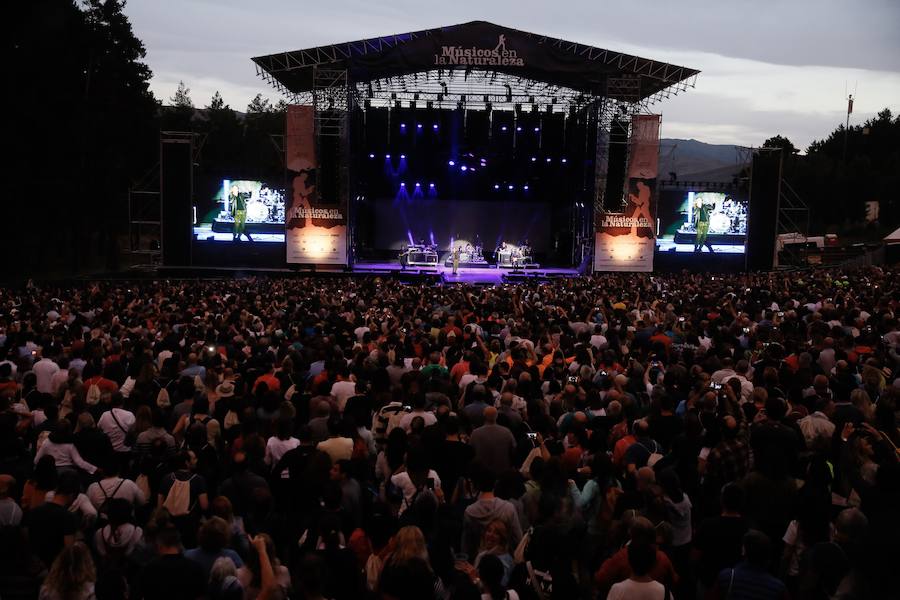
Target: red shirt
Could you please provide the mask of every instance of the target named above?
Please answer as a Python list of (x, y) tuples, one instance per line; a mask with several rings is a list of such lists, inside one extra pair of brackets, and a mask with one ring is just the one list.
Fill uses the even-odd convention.
[(269, 391), (277, 393), (280, 391), (280, 382), (274, 375), (269, 373), (270, 374), (265, 374), (257, 378), (256, 382), (254, 384), (254, 390), (260, 383), (264, 383), (268, 386)]

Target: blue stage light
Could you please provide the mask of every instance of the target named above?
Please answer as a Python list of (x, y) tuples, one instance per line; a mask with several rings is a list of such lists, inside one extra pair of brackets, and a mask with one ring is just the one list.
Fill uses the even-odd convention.
[(401, 154), (400, 157), (401, 159), (405, 159), (406, 157), (406, 155), (405, 154)]
[(534, 130), (534, 132), (539, 132), (540, 130), (540, 128), (539, 127), (535, 127)]
[(461, 168), (461, 171), (467, 171), (468, 167), (465, 165), (463, 165), (459, 168)]
[(500, 184), (495, 184), (494, 187), (495, 190), (498, 190), (500, 186), (498, 185)]
[(423, 126), (420, 122), (418, 125), (417, 123), (417, 128), (420, 129), (424, 128), (423, 127)]
[(369, 156), (369, 158), (375, 158), (375, 154), (374, 153), (370, 153)]
[(402, 128), (406, 128), (406, 124), (405, 123), (401, 123), (400, 126)]
[(430, 183), (429, 186), (429, 188), (435, 188), (435, 184), (434, 183)]
[(548, 163), (552, 162), (552, 158), (547, 157), (549, 158), (546, 159), (547, 164)]
[(514, 189), (514, 185), (510, 185), (512, 184), (508, 185), (508, 190), (512, 190)]
[(506, 127), (505, 125), (501, 127), (502, 132), (503, 131), (507, 131), (507, 125)]
[(438, 130), (439, 127), (438, 124), (433, 124), (433, 130)]
[(387, 159), (390, 159), (391, 157), (391, 155), (389, 154), (385, 154), (385, 158)]
[(567, 163), (567, 159), (566, 158), (562, 158), (561, 161), (563, 163)]
[(527, 191), (529, 188), (529, 184), (528, 186), (527, 184), (523, 186), (523, 189)]
[(416, 182), (415, 185), (416, 188), (421, 187), (421, 184), (418, 182)]
[(517, 126), (516, 129), (517, 132), (521, 132), (522, 131), (522, 127), (521, 126)]
[(534, 162), (538, 159), (535, 157), (531, 157), (531, 161)]
[(405, 182), (401, 182), (400, 186), (403, 187), (407, 186), (406, 185), (406, 183)]
[(455, 166), (455, 161), (451, 160), (449, 162), (448, 160), (448, 165), (451, 166)]

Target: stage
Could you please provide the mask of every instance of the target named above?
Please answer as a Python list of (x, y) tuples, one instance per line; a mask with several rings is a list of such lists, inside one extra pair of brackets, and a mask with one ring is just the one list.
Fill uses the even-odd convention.
[(516, 269), (505, 267), (497, 268), (493, 265), (480, 267), (459, 267), (457, 275), (453, 275), (452, 267), (442, 265), (430, 266), (408, 266), (404, 271), (398, 262), (360, 262), (353, 266), (353, 273), (372, 275), (382, 274), (395, 276), (412, 275), (429, 275), (440, 278), (445, 284), (459, 283), (483, 285), (499, 285), (511, 280), (520, 281), (534, 279), (550, 279), (564, 277), (575, 277), (580, 275), (577, 268), (538, 268)]

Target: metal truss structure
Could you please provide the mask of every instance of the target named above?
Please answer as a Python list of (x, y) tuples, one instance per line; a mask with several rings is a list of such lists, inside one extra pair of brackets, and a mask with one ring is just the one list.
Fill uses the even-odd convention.
[[(128, 190), (129, 253), (142, 258), (147, 262), (136, 264), (135, 267), (155, 269), (160, 266), (163, 246), (163, 213), (160, 180), (162, 163), (158, 161), (138, 182)], [(162, 131), (160, 135), (160, 144), (171, 142), (192, 143), (193, 153), (192, 159), (194, 163), (199, 162), (201, 153), (207, 138), (206, 133)]]
[[(587, 63), (595, 64), (612, 73), (618, 74), (623, 87), (614, 84), (611, 77), (605, 96), (625, 100), (637, 87), (641, 100), (656, 102), (694, 86), (699, 71), (693, 69), (529, 32), (500, 28), (484, 22), (469, 23), (353, 41), (273, 54), (253, 58), (258, 75), (294, 102), (306, 104), (304, 95), (313, 87), (309, 77), (296, 77), (303, 71), (327, 65), (346, 68), (358, 59), (386, 52), (427, 37), (477, 26), (492, 26), (499, 30), (512, 32), (537, 45), (543, 46), (554, 52), (568, 54)], [(583, 93), (595, 94), (597, 90), (581, 89)], [(469, 71), (471, 67), (459, 67), (453, 70)], [(375, 81), (384, 78), (377, 76), (364, 79)], [(629, 76), (633, 82), (626, 82)]]

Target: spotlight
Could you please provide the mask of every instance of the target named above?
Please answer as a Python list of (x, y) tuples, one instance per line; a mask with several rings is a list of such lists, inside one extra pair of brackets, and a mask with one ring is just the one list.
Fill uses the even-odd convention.
[(468, 169), (469, 168), (465, 165), (462, 165), (461, 167), (461, 171), (467, 171)]
[(567, 159), (566, 158), (562, 158), (561, 161), (563, 163), (567, 163)]
[(507, 131), (508, 127), (504, 125), (501, 127), (501, 131)]
[(536, 162), (537, 158), (535, 157), (531, 157), (531, 161), (534, 162)]
[(424, 126), (420, 123), (418, 124), (417, 125), (417, 129), (422, 129), (423, 127)]
[(522, 131), (522, 127), (521, 126), (517, 126), (516, 129), (517, 132), (521, 132)]
[(498, 190), (500, 186), (498, 185), (500, 184), (495, 184), (494, 187), (495, 190)]
[(539, 132), (540, 130), (540, 128), (539, 127), (535, 127), (534, 130), (534, 132)]
[(400, 157), (402, 159), (406, 159), (406, 155), (405, 154), (401, 154)]
[(455, 161), (451, 160), (449, 162), (448, 160), (448, 165), (451, 166), (455, 166)]
[(406, 128), (406, 124), (405, 123), (401, 123), (400, 125), (401, 129), (405, 129)]
[(391, 155), (389, 154), (385, 154), (385, 158), (387, 159), (390, 159), (391, 157)]
[(549, 158), (546, 159), (547, 164), (548, 163), (552, 162), (552, 158), (547, 157)]
[(439, 127), (438, 124), (433, 124), (433, 130), (437, 131)]
[(375, 154), (374, 153), (370, 153), (369, 156), (369, 158), (375, 158)]
[(471, 172), (475, 172), (476, 169), (474, 167), (470, 167), (472, 168), (469, 168), (470, 173)]
[(434, 183), (430, 183), (428, 187), (432, 189), (435, 188), (435, 184)]
[(514, 185), (510, 185), (512, 184), (508, 185), (508, 190), (512, 190), (514, 189)]
[(403, 187), (407, 186), (406, 185), (406, 183), (405, 182), (401, 182), (400, 186)]
[(527, 184), (523, 186), (523, 189), (527, 191), (528, 189), (529, 191), (529, 184), (528, 186)]
[(418, 188), (422, 186), (421, 185), (419, 182), (416, 182), (414, 186)]

